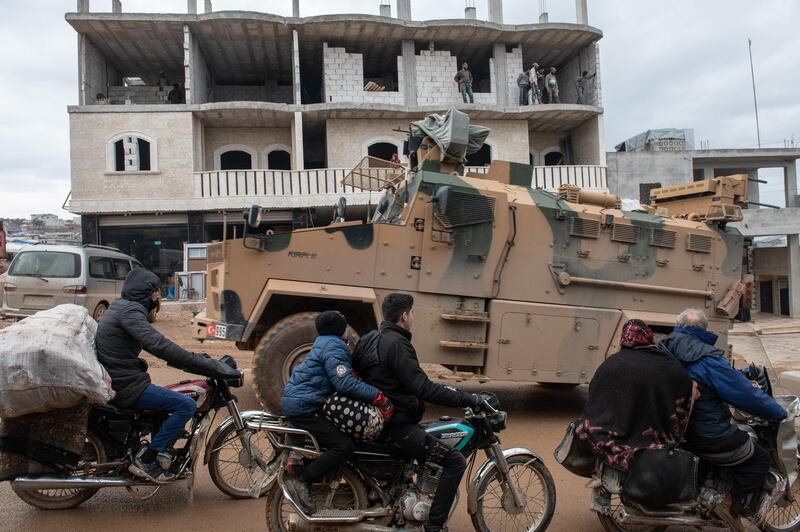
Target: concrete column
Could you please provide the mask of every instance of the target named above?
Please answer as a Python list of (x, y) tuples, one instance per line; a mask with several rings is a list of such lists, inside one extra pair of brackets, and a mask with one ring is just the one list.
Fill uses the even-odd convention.
[(90, 0), (77, 0), (77, 11), (80, 13), (89, 13), (90, 11)]
[(475, 20), (477, 17), (476, 12), (476, 8), (473, 6), (467, 6), (465, 9), (465, 19), (471, 20)]
[[(794, 318), (800, 318), (800, 235), (796, 234), (787, 234), (788, 276), (789, 306), (790, 316)], [(800, 200), (798, 196), (797, 167), (797, 162), (795, 161), (786, 166), (784, 172), (785, 177), (786, 207), (796, 207), (800, 206)]]
[(417, 105), (416, 61), (415, 44), (413, 40), (403, 40), (401, 44), (402, 62), (403, 66), (404, 82), (403, 88), (406, 107), (413, 107)]
[(293, 9), (292, 14), (293, 12), (293, 17), (298, 18), (300, 17), (300, 5), (299, 0), (293, 0), (292, 5)]
[(588, 25), (588, 15), (587, 0), (576, 0), (576, 23), (584, 25)]
[(121, 0), (112, 0), (112, 13), (113, 13), (117, 14), (122, 12), (122, 4)]
[(204, 0), (204, 9), (205, 13), (210, 13), (213, 11), (212, 0)]
[(291, 128), (292, 136), (292, 170), (304, 170), (304, 154), (302, 112), (294, 112), (294, 117)]
[[(294, 104), (302, 104), (301, 84), (299, 58), (299, 38), (297, 30), (293, 30), (292, 36), (293, 40), (293, 53), (292, 57), (293, 75), (293, 84)], [(323, 76), (323, 94), (324, 92), (324, 74)]]
[(408, 21), (412, 20), (410, 0), (397, 0), (397, 18)]
[(496, 105), (499, 107), (505, 107), (508, 103), (508, 89), (507, 85), (508, 81), (506, 47), (504, 43), (495, 43), (493, 46), (494, 77), (496, 98)]
[(502, 0), (488, 0), (488, 5), (489, 21), (494, 23), (503, 24), (503, 15)]
[(197, 0), (187, 0), (187, 10), (188, 14), (197, 14)]
[(391, 5), (387, 3), (381, 3), (380, 6), (380, 10), (379, 12), (380, 16), (387, 17), (391, 17)]
[(539, 16), (539, 23), (548, 23), (549, 21), (549, 16), (547, 12), (541, 12)]
[(710, 180), (714, 178), (714, 169), (713, 167), (705, 166), (707, 167), (703, 167), (703, 179), (706, 180)]

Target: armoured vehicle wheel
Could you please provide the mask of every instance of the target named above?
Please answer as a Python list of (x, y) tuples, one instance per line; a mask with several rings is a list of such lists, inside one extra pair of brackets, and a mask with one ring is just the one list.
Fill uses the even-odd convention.
[[(317, 336), (314, 321), (319, 312), (303, 312), (286, 317), (273, 325), (256, 346), (254, 358), (254, 379), (256, 392), (264, 406), (272, 413), (280, 413), (284, 388), (289, 379), (292, 369), (301, 363), (310, 350)], [(349, 325), (347, 331), (349, 338), (358, 337)]]

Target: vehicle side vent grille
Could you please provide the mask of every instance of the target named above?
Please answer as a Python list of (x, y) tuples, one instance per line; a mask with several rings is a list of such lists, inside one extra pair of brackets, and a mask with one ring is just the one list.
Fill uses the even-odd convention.
[(612, 241), (621, 242), (632, 244), (636, 243), (638, 239), (638, 232), (636, 226), (624, 224), (614, 224), (612, 228), (612, 235), (611, 237)]
[(710, 253), (712, 246), (712, 237), (706, 235), (690, 234), (689, 233), (687, 241), (687, 250), (702, 253)]
[(447, 229), (463, 226), (492, 222), (494, 218), (495, 204), (495, 198), (490, 196), (459, 191), (452, 188), (448, 194), (446, 205), (443, 212), (437, 212), (437, 220)]
[(676, 232), (674, 231), (659, 229), (653, 229), (651, 235), (650, 244), (654, 246), (668, 248), (675, 248), (676, 244)]
[(598, 238), (600, 230), (600, 221), (576, 217), (571, 218), (570, 235), (585, 238)]

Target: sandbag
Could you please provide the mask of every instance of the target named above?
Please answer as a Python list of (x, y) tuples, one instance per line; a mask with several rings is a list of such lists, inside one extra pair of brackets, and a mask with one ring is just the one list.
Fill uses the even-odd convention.
[(76, 468), (84, 451), (90, 407), (86, 402), (70, 408), (26, 415), (14, 418), (0, 419), (0, 481), (10, 480), (19, 476), (44, 474), (50, 472), (67, 472)]
[(104, 404), (114, 397), (109, 376), (96, 358), (94, 341), (97, 325), (83, 306), (67, 304), (37, 313), (0, 331), (0, 418), (13, 418), (29, 414), (74, 406), (83, 401), (92, 404)]

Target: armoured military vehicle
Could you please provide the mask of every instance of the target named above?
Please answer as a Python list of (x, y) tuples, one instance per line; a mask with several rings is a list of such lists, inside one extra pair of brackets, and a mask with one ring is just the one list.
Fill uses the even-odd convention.
[(433, 115), (409, 127), (407, 167), (365, 160), (344, 178), (347, 185), (384, 194), (369, 219), (348, 221), (343, 200), (338, 203), (333, 224), (270, 235), (259, 227), (259, 206), (246, 211), (247, 229), (243, 237), (209, 246), (207, 309), (193, 320), (195, 337), (232, 340), (242, 349), (255, 349), (255, 381), (258, 394), (270, 409), (278, 412), (284, 383), (315, 340), (314, 316), (323, 309), (337, 309), (345, 314), (354, 334), (362, 334), (381, 324), (381, 300), (392, 291), (410, 292), (415, 298), (413, 340), (422, 362), (439, 364), (445, 378), (546, 383), (569, 386), (588, 382), (599, 364), (619, 347), (620, 328), (627, 319), (640, 318), (662, 333), (672, 328), (676, 314), (688, 307), (705, 309), (722, 348), (727, 346), (727, 334), (742, 291), (742, 235), (725, 223), (742, 217), (736, 199), (707, 187), (685, 193), (661, 189), (654, 205), (634, 211), (621, 210), (618, 197), (569, 185), (553, 191), (531, 187), (533, 166), (495, 160), (484, 174), (464, 173), (465, 154), (479, 150), (489, 130), (469, 124), (468, 115), (452, 110), (445, 116)]

